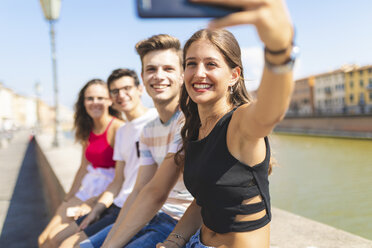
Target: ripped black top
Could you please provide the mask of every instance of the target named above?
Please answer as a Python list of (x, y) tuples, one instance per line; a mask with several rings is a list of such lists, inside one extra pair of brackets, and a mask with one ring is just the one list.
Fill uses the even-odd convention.
[[(204, 224), (213, 231), (219, 233), (251, 231), (264, 226), (269, 223), (271, 219), (268, 172), (270, 157), (270, 147), (267, 137), (264, 138), (266, 147), (266, 155), (264, 161), (252, 167), (244, 164), (233, 157), (228, 150), (226, 140), (227, 129), (234, 110), (232, 110), (220, 119), (207, 137), (200, 140), (195, 137), (190, 141), (185, 151), (184, 181), (187, 188), (196, 200), (196, 202), (201, 208), (201, 212)], [(266, 213), (264, 217), (251, 221), (235, 221), (236, 215), (247, 215), (259, 212), (266, 209)], [(241, 204), (245, 200), (258, 195), (262, 196), (262, 202), (245, 205)]]

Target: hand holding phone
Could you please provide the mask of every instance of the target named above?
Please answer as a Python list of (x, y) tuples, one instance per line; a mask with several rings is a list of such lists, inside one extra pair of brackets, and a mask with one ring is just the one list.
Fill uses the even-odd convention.
[(143, 18), (195, 17), (218, 17), (209, 23), (209, 28), (224, 28), (230, 26), (249, 24), (254, 25), (261, 40), (271, 51), (280, 50), (287, 47), (291, 44), (293, 37), (293, 27), (286, 6), (285, 1), (245, 0), (199, 0), (195, 1), (183, 0), (137, 0), (137, 5), (138, 15)]

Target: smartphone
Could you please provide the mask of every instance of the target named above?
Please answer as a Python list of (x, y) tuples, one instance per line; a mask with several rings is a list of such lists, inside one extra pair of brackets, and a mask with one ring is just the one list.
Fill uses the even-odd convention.
[(234, 12), (241, 11), (241, 8), (231, 8), (223, 6), (218, 6), (192, 3), (187, 0), (137, 0), (137, 10), (139, 17), (144, 18), (178, 18), (201, 17), (213, 17), (215, 18), (222, 17)]
[(75, 216), (79, 209), (79, 207), (68, 207), (66, 210), (66, 216), (69, 217), (75, 217)]

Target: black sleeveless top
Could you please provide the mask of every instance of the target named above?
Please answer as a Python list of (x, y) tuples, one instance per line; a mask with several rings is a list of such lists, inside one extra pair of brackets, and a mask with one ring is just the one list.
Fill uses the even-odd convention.
[[(264, 161), (252, 167), (244, 164), (233, 157), (228, 150), (226, 141), (227, 129), (234, 111), (233, 110), (221, 118), (217, 123), (208, 136), (200, 140), (195, 137), (190, 141), (185, 151), (184, 181), (187, 188), (196, 200), (196, 202), (201, 208), (201, 212), (204, 224), (210, 229), (217, 233), (240, 232), (255, 230), (266, 225), (271, 219), (268, 172), (270, 157), (270, 149), (267, 137), (264, 138), (266, 147), (266, 155)], [(259, 219), (251, 221), (235, 221), (235, 215), (247, 215), (257, 213), (266, 209), (266, 215)], [(262, 202), (247, 205), (243, 205), (242, 201), (261, 194)]]

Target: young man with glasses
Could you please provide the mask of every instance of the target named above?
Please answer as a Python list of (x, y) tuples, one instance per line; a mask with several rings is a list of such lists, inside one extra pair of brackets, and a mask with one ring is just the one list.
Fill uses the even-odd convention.
[(114, 223), (124, 203), (133, 189), (139, 169), (139, 147), (138, 145), (141, 131), (146, 124), (157, 117), (157, 113), (154, 108), (148, 109), (144, 107), (141, 101), (141, 97), (143, 89), (135, 72), (128, 69), (117, 69), (112, 72), (107, 81), (110, 96), (115, 108), (125, 114), (127, 121), (116, 133), (113, 159), (116, 161), (115, 176), (112, 182), (98, 200), (96, 204), (88, 215), (82, 217), (65, 229), (65, 239), (59, 247), (73, 247), (84, 240), (98, 232), (102, 229)]

